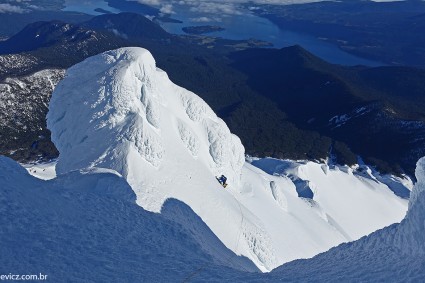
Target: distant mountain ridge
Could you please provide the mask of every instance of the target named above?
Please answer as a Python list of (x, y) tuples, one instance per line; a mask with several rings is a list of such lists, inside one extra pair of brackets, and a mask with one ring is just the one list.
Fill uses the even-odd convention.
[(425, 58), (423, 50), (425, 39), (422, 31), (425, 27), (425, 6), (423, 1), (350, 1), (313, 1), (299, 5), (278, 5), (268, 4), (260, 5), (253, 12), (268, 19), (284, 30), (290, 30), (310, 35), (328, 42), (351, 54), (392, 65), (425, 67)]
[(52, 46), (56, 44), (71, 44), (74, 42), (85, 41), (95, 35), (94, 31), (86, 30), (78, 26), (58, 21), (46, 21), (44, 22), (38, 22), (28, 25), (21, 31), (0, 44), (0, 54), (18, 53), (35, 50), (40, 48)]
[[(89, 56), (91, 56), (107, 50), (129, 45), (127, 41), (110, 33), (88, 29), (77, 25), (56, 21), (50, 22), (38, 22), (31, 24), (15, 35), (0, 43), (0, 54), (28, 54), (37, 58), (39, 62), (30, 70), (20, 71), (16, 70), (11, 73), (14, 75), (26, 75), (47, 68), (67, 68)], [(0, 74), (0, 78), (4, 77), (7, 74)]]
[(242, 51), (233, 55), (233, 66), (248, 75), (248, 85), (278, 104), (279, 108), (288, 115), (288, 119), (302, 129), (313, 130), (344, 143), (350, 147), (339, 153), (339, 162), (352, 164), (357, 162), (357, 158), (350, 151), (365, 158), (367, 162), (378, 165), (382, 171), (405, 171), (412, 175), (417, 160), (425, 154), (425, 70), (407, 67), (347, 67), (330, 64), (324, 61), (298, 46), (294, 46), (279, 50), (267, 49), (254, 49)]
[(134, 40), (137, 39), (140, 41), (144, 39), (153, 39), (166, 40), (174, 37), (163, 29), (157, 24), (146, 18), (146, 17), (139, 14), (123, 12), (125, 13), (103, 15), (97, 16), (81, 24), (85, 27), (96, 30), (106, 30), (112, 32), (117, 35), (125, 38)]
[[(416, 159), (424, 152), (423, 99), (422, 91), (425, 78), (425, 72), (419, 69), (402, 67), (387, 68), (345, 67), (329, 64), (298, 46), (281, 49), (251, 49), (236, 52), (225, 45), (207, 48), (184, 38), (168, 34), (160, 26), (141, 15), (124, 13), (98, 16), (77, 26), (56, 21), (33, 24), (8, 40), (0, 43), (0, 49), (22, 53), (0, 55), (0, 79), (7, 85), (5, 79), (27, 77), (38, 71), (49, 69), (64, 69), (100, 52), (127, 46), (142, 46), (152, 51), (160, 67), (165, 70), (176, 83), (195, 91), (224, 119), (229, 126), (242, 140), (248, 154), (281, 158), (323, 160), (333, 155), (337, 162), (343, 164), (357, 163), (357, 155), (363, 157), (366, 162), (378, 166), (380, 171), (398, 173), (405, 172), (412, 176)], [(20, 148), (28, 149), (28, 140), (36, 141), (41, 132), (36, 131), (24, 142), (13, 141)], [(24, 44), (27, 37), (40, 38), (31, 45)], [(0, 149), (3, 154), (10, 154), (14, 148)], [(17, 42), (15, 51), (10, 50), (13, 42)], [(12, 131), (20, 132), (22, 129), (11, 126)], [(131, 21), (135, 26), (126, 25), (127, 20)], [(13, 120), (7, 123), (13, 126)], [(46, 125), (39, 125), (42, 130)]]

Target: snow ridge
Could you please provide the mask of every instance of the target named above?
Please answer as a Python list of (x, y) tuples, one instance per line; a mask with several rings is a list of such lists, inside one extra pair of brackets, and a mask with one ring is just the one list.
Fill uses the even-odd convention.
[[(89, 171), (104, 170), (118, 174), (126, 180), (136, 195), (136, 203), (150, 212), (164, 213), (164, 204), (170, 199), (181, 201), (190, 207), (226, 247), (238, 255), (249, 259), (263, 272), (269, 271), (286, 262), (301, 258), (308, 258), (325, 251), (343, 242), (356, 239), (403, 218), (407, 207), (407, 200), (398, 198), (383, 184), (373, 180), (354, 176), (350, 170), (334, 170), (312, 162), (302, 165), (295, 162), (276, 161), (278, 166), (289, 167), (288, 172), (296, 177), (269, 174), (245, 162), (244, 149), (239, 138), (231, 133), (227, 126), (202, 99), (195, 94), (172, 83), (165, 72), (156, 67), (154, 58), (147, 50), (140, 48), (121, 48), (91, 57), (69, 69), (65, 77), (55, 89), (50, 102), (47, 124), (52, 133), (52, 139), (60, 153), (56, 169), (59, 178), (74, 171)], [(297, 194), (297, 180), (303, 181), (313, 193), (313, 199), (307, 200)], [(212, 242), (203, 240), (202, 232), (182, 221), (201, 243), (205, 243), (204, 249), (213, 253)], [(225, 190), (215, 179), (223, 173), (228, 179), (228, 185)], [(271, 160), (264, 160), (263, 169), (274, 164)]]
[[(225, 124), (204, 101), (193, 93), (172, 83), (164, 71), (156, 68), (154, 58), (147, 50), (139, 48), (122, 48), (92, 57), (69, 69), (64, 80), (60, 82), (53, 93), (47, 118), (48, 127), (52, 133), (52, 139), (61, 154), (56, 167), (58, 175), (65, 174), (77, 170), (86, 170), (92, 168), (105, 168), (115, 170), (128, 181), (137, 196), (137, 203), (149, 211), (160, 212), (165, 201), (171, 197), (185, 202), (197, 213), (228, 247), (235, 249), (242, 228), (232, 223), (242, 216), (237, 201), (233, 196), (226, 193), (214, 177), (225, 173), (232, 187), (240, 183), (241, 172), (244, 161), (244, 149), (239, 138), (232, 134)], [(254, 241), (261, 250), (271, 250), (264, 241)], [(230, 228), (222, 225), (224, 217), (228, 219)], [(275, 267), (277, 263), (267, 266), (265, 271)], [(241, 252), (250, 255), (247, 250)], [(224, 204), (217, 205), (224, 199)], [(210, 216), (216, 212), (215, 218)], [(260, 260), (268, 258), (264, 255)]]
[[(58, 165), (58, 172), (63, 173), (92, 166), (97, 166), (115, 169), (126, 177), (129, 173), (129, 164), (125, 162), (117, 163), (117, 161), (126, 161), (131, 147), (139, 153), (140, 159), (157, 168), (161, 165), (166, 149), (164, 143), (170, 133), (165, 133), (162, 123), (170, 123), (165, 111), (170, 111), (176, 118), (172, 122), (177, 124), (181, 140), (192, 156), (197, 157), (206, 136), (207, 137), (210, 159), (215, 162), (208, 163), (216, 175), (227, 167), (235, 171), (231, 179), (237, 181), (244, 161), (244, 149), (238, 138), (232, 135), (222, 120), (218, 118), (205, 102), (194, 94), (173, 84), (164, 72), (156, 68), (154, 59), (148, 51), (138, 48), (125, 48), (114, 51), (106, 52), (99, 56), (91, 57), (82, 64), (78, 64), (67, 71), (67, 79), (59, 84), (52, 99), (48, 116), (48, 126), (53, 132), (52, 138), (61, 153), (61, 158)], [(200, 138), (191, 128), (200, 128), (202, 136)], [(77, 125), (84, 125), (86, 120), (90, 120), (87, 128), (83, 129)], [(77, 81), (82, 82), (77, 90), (74, 86)], [(58, 105), (68, 105), (66, 110)], [(176, 105), (177, 100), (181, 100), (181, 105)], [(99, 145), (102, 136), (105, 142)], [(94, 69), (101, 72), (90, 73)], [(96, 143), (96, 149), (92, 148)]]
[(397, 228), (398, 228), (394, 238), (394, 245), (407, 254), (421, 257), (425, 257), (425, 233), (424, 235), (425, 227), (424, 215), (425, 207), (425, 156), (417, 162), (415, 173), (417, 180), (417, 182), (411, 196), (408, 213), (405, 218)]

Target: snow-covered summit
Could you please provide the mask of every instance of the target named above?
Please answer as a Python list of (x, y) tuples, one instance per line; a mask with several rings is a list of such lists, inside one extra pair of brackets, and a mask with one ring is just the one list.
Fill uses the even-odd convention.
[[(226, 247), (238, 255), (248, 258), (262, 271), (269, 271), (283, 263), (296, 259), (311, 257), (343, 242), (353, 240), (400, 220), (404, 217), (408, 201), (395, 196), (384, 183), (343, 171), (330, 169), (323, 165), (310, 163), (300, 166), (289, 175), (271, 175), (248, 163), (244, 163), (244, 149), (238, 137), (232, 134), (226, 125), (201, 98), (171, 82), (166, 73), (156, 67), (154, 58), (147, 50), (139, 48), (123, 48), (91, 57), (69, 69), (53, 93), (48, 112), (48, 126), (52, 133), (52, 139), (61, 154), (56, 168), (59, 178), (77, 171), (107, 169), (107, 172), (116, 172), (124, 178), (135, 192), (137, 204), (150, 211), (162, 213), (167, 199), (177, 199), (190, 207)], [(207, 243), (201, 229), (188, 220), (181, 222), (184, 227), (188, 228), (207, 253), (220, 257)], [(312, 199), (301, 198), (297, 192), (301, 184), (308, 184), (314, 192)], [(224, 189), (215, 178), (222, 174), (227, 176), (229, 185)]]
[[(93, 166), (110, 168), (115, 170), (134, 183), (144, 179), (146, 172), (137, 171), (141, 166), (154, 170), (160, 168), (164, 160), (186, 158), (196, 159), (198, 163), (208, 168), (213, 176), (225, 172), (231, 182), (237, 182), (244, 160), (244, 149), (239, 139), (231, 133), (223, 121), (219, 119), (205, 102), (194, 94), (173, 84), (164, 72), (156, 67), (154, 58), (147, 50), (139, 48), (122, 48), (93, 57), (69, 69), (64, 80), (57, 87), (51, 100), (47, 126), (52, 130), (52, 139), (61, 153), (57, 169), (59, 174)], [(175, 140), (181, 140), (180, 144), (176, 144)]]
[[(156, 68), (154, 58), (147, 50), (140, 48), (122, 48), (89, 58), (69, 69), (64, 80), (59, 83), (52, 96), (47, 117), (48, 127), (52, 133), (52, 139), (61, 154), (56, 169), (58, 175), (89, 168), (104, 168), (114, 170), (126, 179), (136, 194), (138, 204), (148, 210), (159, 213), (167, 199), (175, 198), (189, 205), (205, 222), (225, 245), (238, 253), (247, 256), (264, 270), (270, 270), (277, 265), (267, 233), (263, 233), (260, 222), (255, 216), (247, 217), (243, 223), (242, 208), (232, 194), (226, 192), (216, 180), (216, 176), (223, 174), (228, 177), (229, 188), (233, 187), (238, 188), (241, 178), (241, 172), (244, 162), (244, 149), (238, 137), (230, 133), (226, 125), (203, 100), (191, 92), (172, 83), (164, 71)], [(242, 233), (243, 229), (247, 230), (246, 237)], [(255, 247), (251, 243), (258, 243)]]

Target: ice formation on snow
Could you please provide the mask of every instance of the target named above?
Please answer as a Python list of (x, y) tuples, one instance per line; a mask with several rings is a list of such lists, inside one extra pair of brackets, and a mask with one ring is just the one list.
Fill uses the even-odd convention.
[[(227, 173), (232, 180), (237, 181), (244, 161), (244, 149), (238, 138), (231, 134), (224, 122), (218, 118), (205, 102), (194, 94), (173, 84), (164, 72), (156, 68), (154, 59), (148, 51), (140, 48), (123, 48), (90, 58), (83, 62), (67, 70), (66, 79), (59, 84), (51, 101), (48, 117), (48, 126), (52, 132), (52, 138), (61, 153), (61, 157), (57, 167), (59, 173), (95, 166), (111, 168), (126, 176), (131, 169), (127, 159), (131, 148), (135, 149), (139, 154), (137, 163), (145, 161), (158, 169), (166, 155), (173, 156), (173, 148), (168, 148), (164, 144), (167, 139), (175, 140), (175, 129), (161, 124), (177, 124), (178, 133), (182, 142), (192, 156), (197, 157), (201, 149), (209, 148), (209, 161), (205, 153), (202, 157), (216, 175), (230, 168), (235, 174)], [(208, 141), (208, 148), (200, 145)]]

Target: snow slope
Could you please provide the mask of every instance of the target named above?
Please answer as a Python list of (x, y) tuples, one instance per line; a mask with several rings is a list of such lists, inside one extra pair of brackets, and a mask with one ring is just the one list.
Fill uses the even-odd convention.
[[(334, 166), (330, 168), (328, 165), (311, 162), (298, 162), (266, 158), (253, 161), (252, 164), (263, 169), (271, 174), (276, 174), (289, 177), (297, 184), (301, 184), (310, 189), (313, 195), (312, 200), (312, 204), (320, 209), (323, 216), (328, 222), (332, 224), (349, 240), (355, 240), (377, 229), (375, 228), (391, 225), (393, 219), (400, 219), (404, 216), (399, 212), (405, 211), (407, 200), (400, 198), (395, 198), (393, 193), (384, 182), (387, 180), (378, 181), (374, 176), (358, 172), (346, 166)], [(395, 179), (396, 184), (402, 186), (408, 191), (409, 183), (402, 183), (407, 180), (399, 179)]]
[[(336, 281), (340, 278), (344, 278), (344, 281), (359, 282), (425, 282), (425, 223), (424, 219), (425, 211), (425, 157), (418, 161), (415, 174), (417, 181), (413, 190), (408, 212), (405, 218), (402, 222), (378, 231), (353, 243), (341, 245), (310, 260), (296, 261), (275, 270), (273, 276), (267, 279), (271, 281), (280, 280), (296, 281), (300, 279), (306, 282), (325, 282)], [(314, 272), (321, 269), (320, 273)]]
[(205, 282), (361, 282), (422, 282), (425, 278), (424, 222), (425, 198), (425, 158), (418, 162), (416, 173), (418, 181), (414, 189), (407, 216), (402, 222), (378, 231), (353, 243), (343, 244), (311, 259), (295, 261), (284, 265), (267, 274), (246, 272), (255, 269), (243, 258), (237, 257), (222, 244), (196, 214), (187, 205), (175, 200), (169, 200), (165, 203), (161, 214), (151, 213), (135, 204), (136, 196), (126, 181), (111, 170), (95, 169), (59, 175), (56, 179), (47, 181), (37, 179), (11, 159), (0, 156), (0, 222), (2, 226), (0, 234), (0, 274), (7, 274), (47, 274), (50, 281), (59, 282)]
[[(192, 209), (227, 248), (249, 259), (262, 271), (269, 271), (285, 262), (301, 258), (311, 257), (345, 241), (353, 240), (402, 219), (406, 213), (407, 201), (394, 195), (387, 186), (377, 181), (352, 175), (349, 171), (341, 172), (324, 169), (321, 165), (309, 164), (294, 171), (298, 179), (308, 180), (315, 189), (314, 201), (298, 197), (296, 180), (291, 180), (290, 176), (273, 176), (244, 161), (244, 149), (240, 141), (214, 113), (204, 101), (191, 92), (173, 84), (162, 70), (156, 68), (154, 59), (147, 50), (139, 48), (122, 48), (89, 58), (69, 69), (64, 80), (59, 83), (54, 92), (49, 107), (48, 126), (52, 133), (52, 139), (61, 154), (56, 169), (59, 177), (75, 171), (102, 168), (116, 172), (126, 180), (136, 194), (137, 204), (149, 211), (163, 213), (167, 199), (176, 199), (186, 204)], [(229, 186), (224, 190), (214, 177), (224, 173), (228, 178)], [(195, 238), (202, 243), (204, 237), (195, 226), (191, 231)], [(183, 226), (190, 227), (190, 223), (183, 221)]]
[[(232, 268), (255, 271), (256, 269), (250, 261), (236, 256), (226, 248), (187, 205), (175, 200), (168, 200), (164, 205), (162, 214), (148, 212), (135, 203), (136, 196), (126, 181), (111, 170), (93, 169), (89, 171), (73, 172), (61, 175), (53, 180), (46, 181), (37, 179), (29, 174), (26, 170), (13, 160), (0, 156), (0, 274), (46, 274), (50, 282), (182, 282), (201, 266), (222, 266), (223, 271)], [(202, 242), (195, 238), (189, 226), (180, 224), (186, 221), (196, 227), (198, 235), (202, 235)]]
[[(404, 220), (399, 224), (395, 224), (380, 230), (355, 242), (343, 244), (317, 256), (311, 259), (294, 261), (283, 265), (267, 274), (229, 273), (220, 272), (220, 268), (212, 266), (197, 275), (194, 281), (199, 282), (328, 282), (425, 282), (425, 228), (424, 224), (425, 206), (425, 157), (417, 163), (416, 172), (417, 182), (413, 190), (408, 212)], [(224, 274), (218, 279), (217, 274)]]
[(56, 166), (57, 160), (52, 160), (54, 161), (38, 163), (37, 162), (33, 163), (21, 164), (28, 172), (31, 175), (40, 179), (45, 180), (50, 180), (56, 178)]

